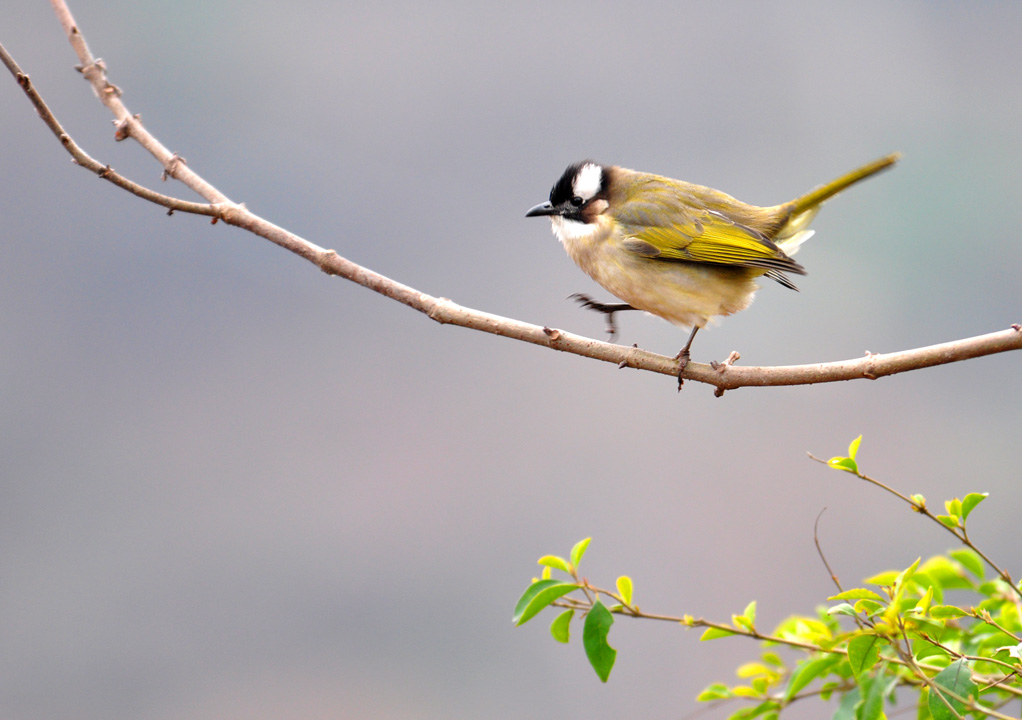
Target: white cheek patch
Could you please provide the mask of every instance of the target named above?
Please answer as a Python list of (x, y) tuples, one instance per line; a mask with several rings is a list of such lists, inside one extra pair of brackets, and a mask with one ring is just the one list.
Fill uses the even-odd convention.
[(585, 241), (591, 239), (597, 231), (597, 226), (576, 221), (557, 216), (551, 218), (553, 233), (563, 245), (567, 246), (581, 241)]
[(601, 166), (591, 163), (586, 163), (578, 172), (574, 180), (572, 188), (575, 195), (587, 201), (596, 195), (601, 189), (603, 172)]

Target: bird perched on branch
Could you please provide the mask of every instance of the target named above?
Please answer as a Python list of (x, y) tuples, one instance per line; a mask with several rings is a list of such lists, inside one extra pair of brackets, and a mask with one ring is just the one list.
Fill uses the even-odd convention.
[(613, 336), (615, 312), (631, 309), (647, 311), (692, 332), (678, 356), (680, 383), (696, 333), (714, 316), (728, 316), (749, 306), (758, 287), (756, 279), (765, 276), (789, 288), (797, 289), (788, 274), (806, 275), (804, 268), (791, 257), (814, 232), (807, 228), (824, 202), (843, 190), (893, 165), (901, 156), (894, 153), (863, 166), (790, 202), (770, 207), (752, 206), (714, 189), (674, 179), (587, 160), (569, 165), (550, 191), (549, 200), (528, 210), (526, 217), (549, 216), (555, 234), (575, 264), (624, 303), (599, 303), (584, 295), (574, 295), (587, 307), (608, 314), (608, 329)]

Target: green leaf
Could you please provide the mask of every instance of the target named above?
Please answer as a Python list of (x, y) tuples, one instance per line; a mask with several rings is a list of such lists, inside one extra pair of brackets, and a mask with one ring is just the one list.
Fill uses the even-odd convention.
[(602, 682), (606, 682), (615, 662), (617, 651), (608, 644), (607, 639), (610, 628), (614, 621), (612, 615), (598, 599), (593, 605), (586, 617), (583, 630), (583, 644), (590, 663)]
[(733, 631), (710, 627), (703, 634), (700, 638), (700, 641), (706, 641), (735, 635), (736, 633)]
[(960, 521), (958, 515), (938, 515), (936, 517), (938, 521), (949, 528), (956, 529), (960, 526)]
[(860, 702), (860, 689), (856, 687), (846, 692), (842, 696), (837, 710), (833, 716), (832, 720), (856, 720), (856, 707)]
[(828, 655), (823, 657), (806, 660), (798, 664), (792, 673), (784, 697), (785, 703), (789, 700), (816, 678), (826, 673), (829, 669), (842, 660), (841, 655)]
[(912, 575), (916, 572), (921, 562), (921, 557), (919, 557), (914, 563), (904, 570), (899, 573), (894, 582), (895, 587), (900, 590), (902, 589), (906, 580), (911, 579)]
[(847, 603), (841, 603), (828, 609), (827, 612), (830, 615), (842, 615), (854, 617), (858, 614), (853, 607)]
[(627, 576), (620, 576), (615, 583), (620, 597), (626, 605), (632, 605), (633, 585), (631, 578)]
[(826, 463), (831, 467), (835, 469), (841, 470), (855, 474), (858, 474), (858, 468), (854, 459), (847, 457), (833, 457)]
[(863, 612), (870, 616), (872, 616), (885, 610), (887, 606), (883, 603), (879, 603), (871, 600), (863, 599), (864, 600), (859, 600), (854, 604), (853, 608), (856, 613)]
[(850, 589), (833, 596), (829, 597), (828, 600), (849, 600), (868, 599), (883, 603), (885, 602), (884, 598), (869, 589), (861, 588)]
[(875, 665), (879, 658), (879, 651), (885, 641), (874, 635), (861, 635), (851, 639), (848, 644), (848, 657), (851, 668), (856, 677), (869, 670)]
[(550, 633), (555, 640), (562, 643), (568, 643), (570, 635), (570, 623), (574, 614), (574, 609), (568, 609), (557, 616), (552, 623), (550, 627)]
[(973, 509), (981, 502), (989, 496), (989, 493), (969, 493), (963, 499), (961, 503), (962, 509), (962, 517), (964, 521), (967, 518)]
[(724, 683), (713, 683), (706, 688), (695, 698), (699, 702), (708, 702), (732, 697), (730, 690)]
[[(933, 678), (933, 686), (930, 690), (928, 704), (930, 713), (935, 720), (952, 720), (955, 716), (955, 712), (960, 717), (964, 712), (966, 704), (947, 693), (951, 693), (959, 697), (975, 699), (978, 690), (976, 685), (971, 678), (971, 673), (967, 661), (961, 659), (950, 665)], [(949, 703), (954, 712), (948, 708)]]
[(570, 553), (570, 559), (573, 566), (577, 569), (582, 559), (591, 540), (591, 537), (587, 537), (574, 545)]
[(862, 688), (863, 700), (862, 704), (857, 713), (859, 720), (879, 720), (883, 715), (883, 706), (884, 684), (882, 675), (879, 672), (875, 677), (869, 678), (864, 682), (860, 681), (860, 687)]
[(934, 586), (930, 585), (927, 589), (922, 598), (920, 598), (912, 611), (921, 615), (925, 616), (928, 612), (933, 603)]
[(942, 620), (965, 617), (969, 614), (958, 607), (946, 605), (933, 606), (930, 610), (930, 616), (935, 619)]
[(757, 605), (756, 601), (751, 601), (743, 611), (742, 616), (748, 620), (751, 629), (754, 627), (755, 623), (757, 609)]
[(520, 626), (529, 620), (554, 601), (578, 588), (577, 584), (550, 579), (538, 581), (530, 585), (517, 602), (512, 620), (516, 626)]
[(861, 434), (851, 442), (848, 449), (848, 454), (850, 459), (855, 460), (862, 438)]
[(956, 560), (979, 580), (983, 580), (985, 575), (984, 566), (980, 556), (973, 550), (969, 548), (963, 548), (950, 551), (949, 555)]
[(879, 586), (885, 586), (893, 584), (898, 576), (897, 571), (885, 571), (866, 579), (864, 582)]
[(561, 570), (566, 573), (570, 574), (571, 568), (566, 560), (558, 556), (551, 555), (547, 555), (542, 557), (538, 560), (538, 564)]

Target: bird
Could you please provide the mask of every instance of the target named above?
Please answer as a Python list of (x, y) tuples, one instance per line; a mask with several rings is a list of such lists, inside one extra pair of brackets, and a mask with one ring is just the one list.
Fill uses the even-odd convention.
[(550, 217), (553, 232), (573, 261), (594, 280), (623, 303), (600, 303), (583, 294), (572, 295), (586, 307), (605, 313), (613, 340), (615, 312), (632, 309), (646, 311), (690, 332), (687, 342), (678, 354), (680, 386), (695, 334), (714, 317), (731, 315), (748, 307), (758, 287), (756, 280), (764, 276), (790, 289), (798, 290), (788, 275), (806, 275), (805, 268), (790, 257), (816, 232), (808, 227), (823, 204), (839, 192), (894, 165), (901, 157), (895, 152), (860, 167), (789, 202), (765, 207), (747, 204), (718, 190), (662, 176), (585, 160), (569, 165), (550, 190), (549, 200), (527, 210), (526, 217)]

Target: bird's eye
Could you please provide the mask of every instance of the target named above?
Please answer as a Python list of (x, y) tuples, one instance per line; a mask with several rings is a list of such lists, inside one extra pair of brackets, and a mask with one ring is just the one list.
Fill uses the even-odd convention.
[(575, 207), (581, 207), (584, 203), (584, 199), (578, 196), (571, 197), (570, 203)]

